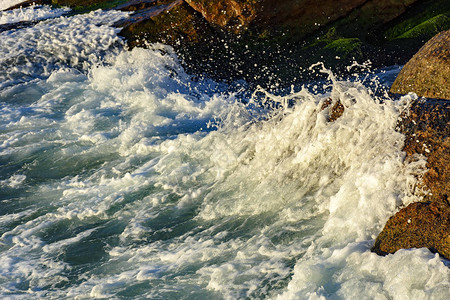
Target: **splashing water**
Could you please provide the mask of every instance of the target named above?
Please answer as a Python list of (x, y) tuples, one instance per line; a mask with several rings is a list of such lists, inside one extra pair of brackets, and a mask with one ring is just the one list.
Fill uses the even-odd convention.
[(27, 8), (10, 10), (11, 11), (0, 12), (0, 25), (3, 24), (14, 23), (28, 21), (28, 22), (33, 21), (37, 21), (54, 17), (58, 17), (70, 11), (70, 9), (66, 8), (53, 9), (49, 6), (39, 6), (33, 5)]
[[(258, 89), (245, 101), (219, 84), (207, 80), (197, 82), (184, 72), (170, 47), (155, 44), (148, 49), (123, 50), (114, 30), (109, 25), (125, 14), (98, 11), (88, 15), (65, 17), (41, 22), (32, 27), (1, 33), (0, 46), (0, 112), (0, 293), (2, 297), (41, 298), (238, 299), (446, 299), (450, 288), (448, 262), (424, 249), (403, 250), (383, 258), (369, 251), (373, 240), (387, 220), (401, 206), (417, 200), (411, 193), (417, 175), (423, 174), (424, 162), (405, 164), (402, 149), (404, 136), (394, 130), (399, 114), (408, 106), (411, 95), (394, 102), (387, 96), (380, 97), (359, 81), (338, 80), (330, 73), (322, 93), (313, 92), (305, 87), (294, 88), (282, 96)], [(330, 111), (322, 105), (329, 98), (345, 107), (343, 115), (333, 122), (327, 121)], [(25, 34), (27, 38), (15, 43), (7, 42)]]
[(11, 7), (21, 3), (25, 1), (23, 0), (2, 0), (0, 4), (0, 10), (5, 10)]

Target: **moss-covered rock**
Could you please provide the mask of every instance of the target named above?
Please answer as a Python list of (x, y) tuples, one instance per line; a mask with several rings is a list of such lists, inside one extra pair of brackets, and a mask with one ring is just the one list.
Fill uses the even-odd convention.
[(417, 25), (411, 29), (394, 38), (397, 39), (410, 39), (417, 38), (426, 37), (431, 34), (436, 34), (442, 31), (449, 29), (450, 25), (450, 18), (443, 14), (440, 14), (427, 20)]
[(423, 0), (425, 1), (420, 1), (411, 6), (406, 12), (399, 17), (388, 23), (386, 25), (381, 31), (382, 38), (388, 41), (394, 41), (397, 43), (402, 43), (401, 39), (421, 39), (426, 41), (438, 33), (442, 31), (450, 29), (450, 23), (444, 21), (450, 17), (450, 2), (446, 0)]
[(362, 42), (357, 38), (340, 38), (342, 39), (337, 39), (327, 44), (324, 49), (333, 51), (345, 57), (353, 53), (358, 53), (362, 55), (361, 50)]
[(108, 9), (113, 8), (122, 3), (127, 2), (127, 0), (52, 0), (52, 5), (63, 6), (68, 6), (77, 12), (81, 12), (81, 13), (99, 9)]

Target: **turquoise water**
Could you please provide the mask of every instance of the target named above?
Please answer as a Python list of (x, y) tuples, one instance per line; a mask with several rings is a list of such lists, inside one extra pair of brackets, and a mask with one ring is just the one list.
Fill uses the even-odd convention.
[[(90, 298), (133, 299), (448, 299), (450, 286), (448, 262), (424, 249), (402, 250), (382, 258), (370, 252), (374, 239), (390, 216), (403, 205), (419, 200), (411, 194), (417, 176), (424, 172), (424, 160), (405, 165), (402, 149), (404, 136), (394, 131), (397, 118), (415, 96), (410, 94), (395, 102), (381, 91), (383, 86), (360, 80), (339, 80), (319, 65), (315, 68), (329, 74), (329, 80), (306, 87), (296, 87), (280, 96), (261, 89), (241, 91), (209, 80), (196, 81), (183, 70), (171, 48), (163, 45), (151, 45), (149, 49), (126, 50), (111, 24), (127, 15), (122, 13), (97, 11), (90, 14), (44, 20), (32, 27), (0, 32), (0, 293), (2, 298), (86, 299)], [(333, 122), (327, 121), (329, 111), (320, 109), (329, 97), (345, 104), (345, 115)], [(27, 18), (45, 15), (31, 10)], [(3, 11), (2, 20), (18, 20), (12, 18)]]

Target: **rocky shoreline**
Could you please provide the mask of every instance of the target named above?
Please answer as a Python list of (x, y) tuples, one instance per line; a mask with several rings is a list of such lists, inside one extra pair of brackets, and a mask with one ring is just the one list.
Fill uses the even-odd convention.
[(443, 0), (346, 0), (337, 2), (330, 0), (284, 0), (280, 1), (266, 0), (220, 0), (216, 1), (198, 0), (37, 0), (41, 3), (72, 7), (75, 13), (82, 13), (97, 9), (115, 9), (134, 12), (129, 19), (115, 24), (122, 29), (120, 33), (127, 41), (129, 47), (144, 46), (149, 43), (159, 42), (173, 46), (185, 68), (190, 72), (200, 75), (204, 74), (217, 80), (230, 81), (243, 78), (250, 84), (259, 85), (269, 88), (273, 86), (289, 85), (309, 79), (310, 74), (302, 71), (320, 60), (335, 72), (343, 74), (349, 72), (346, 67), (354, 61), (361, 63), (369, 61), (373, 68), (406, 63), (426, 41), (439, 32), (450, 28), (450, 2)]
[(346, 67), (353, 61), (364, 62), (370, 58), (373, 68), (408, 62), (393, 85), (391, 92), (399, 94), (414, 92), (421, 96), (437, 99), (415, 101), (399, 121), (397, 129), (405, 135), (406, 160), (414, 159), (417, 154), (427, 157), (427, 172), (418, 191), (425, 191), (422, 202), (414, 203), (402, 209), (389, 220), (377, 239), (372, 250), (381, 255), (392, 253), (402, 248), (426, 247), (450, 260), (450, 223), (449, 182), (450, 142), (449, 138), (450, 104), (449, 80), (450, 72), (450, 1), (408, 0), (403, 1), (385, 0), (347, 0), (339, 2), (339, 8), (333, 0), (274, 1), (268, 0), (127, 0), (41, 0), (37, 1), (26, 1), (27, 6), (34, 2), (42, 4), (70, 5), (77, 14), (96, 9), (116, 9), (134, 12), (129, 18), (116, 24), (130, 48), (160, 42), (173, 46), (187, 70), (200, 76), (204, 74), (218, 80), (229, 81), (243, 79), (250, 83), (269, 87), (300, 82), (306, 79), (301, 71), (317, 61), (322, 61), (338, 73), (346, 72)]
[(408, 111), (404, 113), (399, 121), (397, 130), (405, 135), (405, 144), (403, 149), (406, 154), (406, 161), (414, 160), (416, 155), (421, 155), (427, 158), (427, 170), (421, 181), (421, 186), (416, 189), (417, 193), (423, 193), (423, 202), (413, 203), (402, 209), (389, 219), (383, 230), (378, 237), (372, 250), (379, 254), (393, 253), (402, 248), (417, 248), (426, 247), (450, 260), (450, 203), (448, 198), (450, 194), (450, 100), (445, 100), (450, 98), (450, 30), (438, 34), (427, 42), (404, 67), (392, 85), (391, 92), (396, 93), (414, 92), (420, 96), (444, 99), (421, 99), (413, 103)]
[(409, 109), (402, 116), (398, 123), (398, 131), (405, 135), (405, 144), (403, 149), (406, 153), (406, 161), (414, 160), (418, 154), (427, 158), (427, 170), (421, 181), (421, 185), (416, 188), (416, 194), (423, 197), (423, 202), (413, 203), (402, 209), (388, 220), (383, 230), (378, 237), (372, 250), (377, 253), (383, 255), (393, 253), (402, 248), (417, 248), (426, 247), (450, 260), (450, 203), (448, 198), (450, 190), (450, 173), (449, 169), (450, 161), (450, 100), (435, 100), (419, 100), (413, 103)]

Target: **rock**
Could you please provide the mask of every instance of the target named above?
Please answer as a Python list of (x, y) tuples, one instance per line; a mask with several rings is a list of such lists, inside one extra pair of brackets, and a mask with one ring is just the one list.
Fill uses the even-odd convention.
[(450, 206), (433, 202), (419, 202), (413, 203), (402, 209), (394, 216), (389, 219), (383, 230), (378, 237), (372, 250), (378, 254), (385, 255), (389, 253), (393, 253), (400, 249), (428, 247), (432, 252), (437, 252), (447, 259), (450, 259)]
[(321, 110), (329, 109), (327, 111), (327, 121), (329, 122), (333, 122), (342, 116), (344, 112), (345, 108), (342, 104), (340, 100), (335, 101), (333, 102), (332, 98), (327, 98), (323, 103), (321, 107)]
[(114, 9), (125, 11), (137, 11), (149, 8), (150, 7), (160, 4), (161, 0), (131, 0), (124, 3), (114, 7)]
[(446, 100), (435, 100), (429, 99), (426, 101), (417, 101), (412, 104), (410, 109), (401, 116), (401, 120), (398, 125), (398, 130), (405, 135), (405, 144), (403, 149), (407, 155), (406, 159), (410, 159), (416, 154), (424, 155), (427, 159), (427, 167), (428, 171), (424, 174), (422, 182), (426, 189), (430, 190), (431, 194), (427, 196), (427, 200), (434, 201), (438, 201), (445, 200), (447, 204), (450, 193), (450, 168), (450, 101)]
[(393, 253), (402, 248), (414, 248), (427, 247), (450, 260), (450, 205), (448, 197), (450, 193), (450, 174), (449, 170), (450, 160), (450, 100), (435, 100), (431, 99), (426, 101), (417, 101), (412, 104), (409, 110), (401, 116), (397, 129), (405, 135), (405, 144), (403, 149), (406, 153), (406, 160), (413, 159), (416, 154), (424, 155), (427, 159), (427, 171), (424, 175), (420, 186), (415, 192), (419, 193), (423, 188), (429, 192), (423, 196), (425, 202), (413, 203), (402, 209), (388, 220), (384, 228), (377, 238), (372, 250), (379, 254)]
[[(366, 45), (364, 31), (357, 28), (362, 26), (376, 28), (403, 13), (414, 0), (403, 1), (385, 0), (381, 1), (347, 0), (340, 1), (338, 9), (333, 0), (280, 0), (220, 0), (216, 1), (200, 0), (185, 0), (183, 1), (144, 1), (153, 5), (152, 14), (137, 11), (135, 16), (131, 17), (132, 22), (117, 24), (122, 30), (120, 34), (126, 38), (130, 47), (142, 46), (147, 43), (162, 42), (174, 47), (188, 71), (205, 74), (219, 80), (234, 80), (238, 78), (266, 86), (284, 84), (289, 85), (304, 78), (299, 70), (319, 61), (325, 61), (327, 66), (339, 65), (346, 66), (356, 59), (363, 61), (377, 50)], [(350, 26), (353, 34), (359, 33), (360, 38), (342, 36), (342, 32), (347, 31)], [(307, 42), (313, 34), (322, 34), (321, 30), (326, 30), (325, 38), (315, 37)], [(136, 1), (129, 1), (120, 6), (136, 7)], [(171, 5), (170, 9), (166, 8), (157, 10), (156, 7)]]
[[(210, 23), (222, 28), (226, 28), (241, 33), (249, 29), (255, 29), (263, 33), (272, 31), (276, 33), (291, 31), (291, 34), (295, 33), (295, 38), (292, 34), (290, 38), (300, 39), (322, 27), (346, 15), (363, 4), (365, 0), (341, 0), (336, 8), (336, 2), (332, 0), (284, 0), (280, 1), (268, 0), (261, 0), (257, 1), (247, 0), (220, 0), (216, 1), (202, 0), (186, 0), (187, 3), (197, 11)], [(409, 0), (413, 2), (417, 0)]]
[(191, 73), (202, 74), (206, 73), (215, 78), (225, 78), (230, 77), (234, 68), (231, 64), (232, 60), (228, 59), (230, 55), (228, 49), (225, 48), (222, 41), (222, 35), (211, 26), (200, 14), (184, 1), (179, 0), (175, 1), (157, 1), (155, 5), (143, 10), (138, 11), (127, 20), (122, 21), (114, 25), (122, 28), (119, 34), (126, 38), (129, 47), (145, 47), (150, 43), (159, 42), (170, 45), (174, 48), (187, 70)]
[(53, 5), (66, 6), (71, 7), (74, 11), (78, 13), (82, 13), (98, 9), (109, 9), (114, 7), (123, 2), (126, 2), (126, 0), (51, 0)]
[[(287, 85), (309, 79), (309, 75), (300, 71), (319, 61), (324, 62), (327, 67), (342, 73), (348, 72), (345, 67), (356, 61), (363, 62), (370, 59), (375, 67), (405, 63), (423, 45), (422, 38), (450, 24), (444, 20), (449, 16), (450, 3), (446, 0), (343, 0), (337, 5), (335, 0), (179, 0), (52, 0), (53, 5), (70, 5), (77, 13), (100, 8), (111, 8), (136, 12), (128, 22), (121, 22), (116, 25), (123, 28), (120, 34), (126, 38), (130, 47), (143, 46), (149, 43), (162, 42), (173, 46), (185, 68), (190, 72), (207, 75), (217, 80), (231, 81), (242, 78), (250, 83), (259, 84), (265, 87)], [(440, 22), (438, 27), (434, 19)]]
[(414, 91), (417, 95), (431, 98), (450, 99), (450, 29), (438, 34), (425, 44), (402, 69), (391, 88), (391, 93), (404, 94)]
[(248, 29), (249, 24), (258, 16), (258, 12), (262, 10), (264, 1), (229, 0), (219, 0), (215, 1), (203, 0), (186, 0), (187, 3), (195, 10), (200, 13), (207, 22), (217, 27), (222, 28), (237, 33), (241, 33)]

